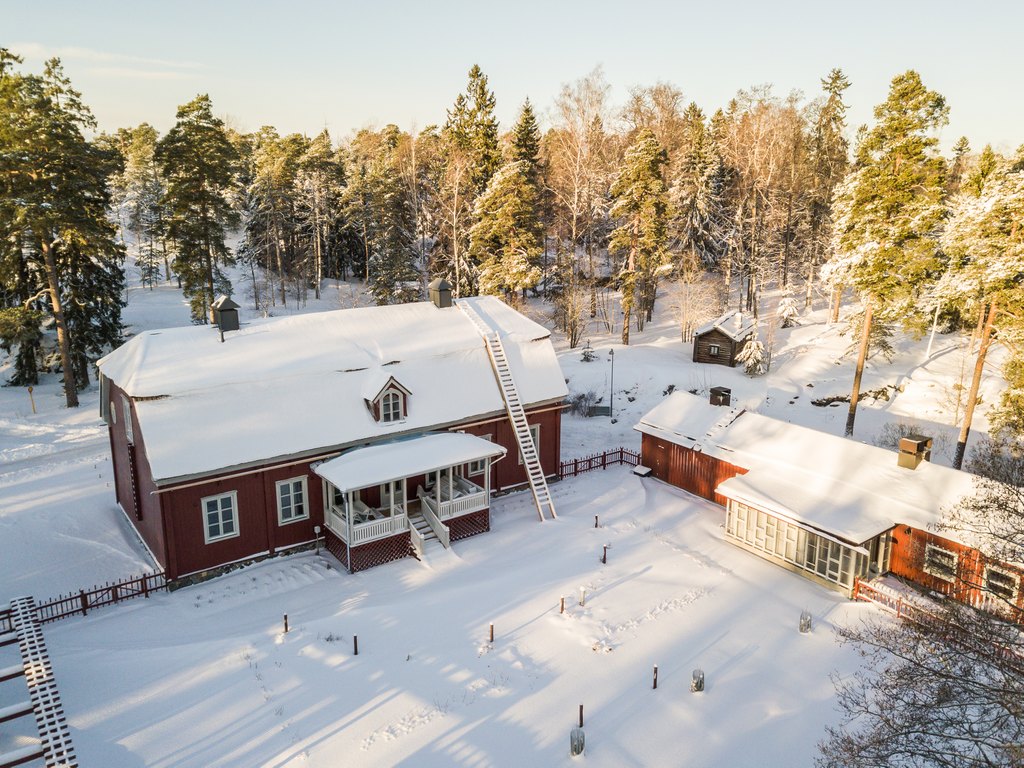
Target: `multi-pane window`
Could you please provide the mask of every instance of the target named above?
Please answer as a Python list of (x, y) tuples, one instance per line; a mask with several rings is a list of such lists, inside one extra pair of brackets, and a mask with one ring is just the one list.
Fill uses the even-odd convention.
[(718, 356), (721, 350), (720, 345), (714, 344), (709, 345), (709, 354), (712, 356)]
[(205, 539), (207, 543), (239, 535), (237, 516), (237, 495), (235, 491), (224, 494), (202, 498), (201, 502), (204, 518), (204, 527)]
[[(468, 474), (471, 476), (483, 474), (485, 472), (487, 463), (486, 459), (481, 459), (470, 462), (468, 470)], [(492, 436), (489, 434), (479, 436), (484, 439), (490, 441)]]
[(952, 581), (956, 578), (957, 553), (927, 543), (925, 550), (925, 557), (923, 569), (926, 573), (945, 581)]
[(279, 517), (279, 524), (284, 524), (308, 518), (306, 477), (300, 477), (282, 481), (276, 483)]
[(992, 566), (985, 566), (984, 581), (985, 590), (1002, 599), (1012, 601), (1016, 599), (1019, 587), (1019, 577), (1005, 570)]
[(387, 423), (401, 421), (403, 417), (402, 401), (403, 397), (401, 393), (393, 390), (389, 390), (383, 396), (380, 403), (381, 422)]
[[(540, 424), (534, 424), (529, 426), (530, 435), (532, 440), (534, 449), (539, 461), (540, 431)], [(523, 463), (522, 453), (520, 451), (519, 460), (519, 464), (522, 465)]]

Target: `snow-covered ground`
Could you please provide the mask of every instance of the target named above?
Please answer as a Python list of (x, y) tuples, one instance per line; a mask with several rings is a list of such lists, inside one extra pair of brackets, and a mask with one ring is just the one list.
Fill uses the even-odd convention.
[[(651, 480), (641, 481), (619, 467), (555, 485), (560, 521), (539, 525), (523, 494), (496, 501), (493, 532), (455, 545), (454, 553), (424, 565), (410, 559), (349, 577), (327, 556), (303, 554), (258, 564), (212, 582), (47, 626), (47, 636), (82, 765), (118, 766), (552, 765), (567, 762), (568, 734), (580, 702), (586, 706), (587, 762), (605, 765), (809, 765), (825, 724), (835, 721), (830, 673), (851, 674), (857, 666), (852, 650), (837, 646), (829, 626), (875, 611), (870, 605), (857, 605), (723, 542), (721, 510)], [(28, 593), (40, 598), (149, 570), (153, 565), (115, 503), (105, 427), (99, 421), (95, 386), (83, 393), (81, 409), (64, 409), (58, 378), (49, 374), (35, 390), (35, 415), (25, 388), (0, 387), (0, 599)], [(816, 407), (811, 399), (849, 393), (853, 359), (839, 359), (851, 341), (825, 323), (824, 306), (775, 335), (771, 373), (752, 380), (739, 369), (693, 365), (690, 344), (682, 344), (667, 291), (652, 322), (625, 347), (594, 325), (586, 335), (598, 358), (588, 363), (556, 333), (555, 343), (571, 393), (592, 391), (608, 404), (614, 348), (614, 418), (564, 416), (562, 455), (567, 459), (622, 445), (640, 447), (633, 424), (670, 390), (730, 386), (736, 404), (795, 423), (841, 435), (847, 406)], [(955, 384), (968, 385), (973, 362), (960, 337), (939, 335), (927, 360), (924, 341), (898, 336), (893, 363), (875, 357), (866, 371), (863, 389), (898, 386), (891, 401), (861, 402), (855, 437), (870, 443), (887, 423), (913, 422), (936, 439), (936, 460), (948, 463), (955, 438)], [(170, 285), (153, 291), (132, 287), (124, 316), (130, 332), (189, 323), (180, 291)], [(275, 315), (366, 304), (357, 285), (327, 285), (321, 300), (272, 310)], [(997, 349), (983, 384), (983, 403), (996, 401), (1001, 384)], [(707, 674), (707, 692), (694, 696), (688, 689), (691, 670), (699, 665)], [(550, 327), (550, 306), (532, 299), (524, 311)], [(797, 633), (798, 614), (806, 607), (816, 616), (812, 635)], [(0, 753), (21, 733), (4, 725)], [(986, 431), (983, 405), (975, 421), (974, 437)], [(659, 690), (651, 691), (652, 665), (659, 664)], [(588, 591), (585, 607), (574, 600), (579, 585)], [(611, 544), (607, 566), (598, 562), (603, 544)], [(496, 624), (493, 647), (485, 641), (489, 622)], [(292, 632), (280, 632), (283, 613), (290, 616)], [(360, 656), (352, 657), (352, 635), (360, 637)], [(567, 596), (566, 616), (556, 610), (561, 595)], [(0, 379), (11, 361), (0, 359)]]

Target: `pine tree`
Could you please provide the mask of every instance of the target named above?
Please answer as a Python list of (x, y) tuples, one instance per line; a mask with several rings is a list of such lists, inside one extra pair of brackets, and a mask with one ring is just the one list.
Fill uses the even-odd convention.
[(335, 212), (340, 206), (340, 199), (344, 182), (344, 169), (337, 155), (333, 150), (329, 133), (325, 128), (310, 144), (300, 160), (296, 178), (297, 194), (297, 219), (302, 224), (313, 256), (313, 280), (315, 297), (319, 299), (329, 248), (339, 222)]
[(953, 156), (947, 180), (947, 194), (953, 195), (959, 192), (968, 162), (968, 154), (970, 151), (970, 145), (966, 136), (962, 136), (953, 146)]
[(238, 221), (232, 204), (238, 151), (229, 139), (223, 121), (213, 115), (212, 103), (208, 95), (201, 95), (177, 109), (177, 123), (157, 145), (156, 159), (166, 184), (167, 232), (178, 248), (173, 267), (182, 280), (184, 294), (189, 299), (193, 323), (212, 323), (212, 304), (219, 292), (231, 293), (230, 283), (220, 268), (234, 261), (225, 241), (227, 230)]
[[(84, 139), (84, 131), (95, 127), (93, 116), (65, 75), (58, 59), (48, 61), (41, 76), (16, 74), (12, 67), (21, 60), (0, 48), (0, 212), (0, 225), (17, 245), (7, 248), (6, 259), (15, 268), (1, 277), (6, 284), (11, 279), (24, 309), (44, 299), (46, 311), (54, 320), (68, 408), (78, 406), (77, 390), (88, 383), (87, 355), (119, 341), (123, 253), (108, 215), (110, 199), (105, 178), (111, 165), (104, 151)], [(83, 320), (95, 312), (99, 320)], [(19, 365), (29, 365), (19, 354)]]
[(796, 321), (799, 316), (799, 311), (796, 305), (796, 300), (788, 289), (783, 295), (778, 306), (778, 315), (781, 323), (781, 327), (786, 328), (796, 325)]
[(996, 423), (1018, 434), (1024, 434), (1024, 356), (1021, 344), (1024, 339), (1024, 318), (1021, 314), (1024, 297), (1024, 152), (1023, 146), (1015, 159), (997, 163), (985, 174), (980, 187), (972, 185), (954, 199), (951, 217), (942, 238), (942, 245), (949, 259), (947, 270), (936, 286), (935, 297), (942, 305), (955, 307), (964, 315), (981, 317), (982, 338), (953, 464), (958, 469), (962, 463), (988, 348), (994, 333), (1009, 348), (1010, 358), (1005, 370), (1008, 385), (994, 419)]
[(936, 151), (937, 139), (930, 133), (947, 122), (948, 108), (942, 96), (925, 88), (916, 72), (909, 71), (893, 79), (888, 99), (875, 109), (876, 122), (857, 148), (856, 167), (837, 194), (834, 245), (836, 254), (828, 266), (828, 281), (833, 285), (853, 285), (864, 298), (866, 310), (846, 433), (852, 436), (862, 371), (873, 315), (883, 320), (894, 318), (914, 319), (921, 288), (941, 267), (938, 237), (945, 212), (944, 201), (945, 163)]
[(619, 274), (622, 297), (623, 319), (622, 343), (628, 345), (630, 324), (634, 307), (637, 307), (638, 329), (642, 330), (644, 318), (653, 311), (658, 271), (667, 259), (667, 191), (662, 175), (668, 156), (650, 130), (641, 131), (626, 153), (622, 169), (611, 190), (614, 203), (610, 214), (620, 222), (609, 238), (609, 250), (622, 255), (622, 267)]
[(679, 163), (671, 185), (672, 220), (670, 228), (685, 260), (690, 253), (706, 268), (714, 268), (718, 264), (723, 248), (723, 237), (726, 224), (724, 205), (725, 167), (721, 155), (707, 129), (703, 112), (692, 102), (683, 113), (684, 133), (684, 155)]
[(166, 280), (170, 278), (166, 246), (163, 235), (164, 213), (162, 199), (165, 190), (154, 159), (158, 135), (155, 129), (148, 124), (144, 123), (126, 132), (123, 153), (125, 162), (123, 171), (116, 175), (113, 185), (119, 192), (115, 204), (122, 212), (119, 217), (133, 234), (136, 256), (136, 263), (143, 284), (152, 288), (160, 277), (160, 261), (164, 262)]
[(418, 292), (415, 282), (418, 276), (415, 266), (416, 253), (415, 242), (415, 212), (398, 168), (397, 152), (402, 134), (395, 125), (388, 125), (381, 133), (381, 143), (371, 169), (372, 180), (371, 187), (372, 207), (376, 222), (371, 248), (372, 254), (369, 266), (369, 287), (378, 305), (401, 303), (413, 299)]
[(483, 293), (508, 293), (535, 285), (540, 280), (541, 274), (538, 264), (542, 248), (542, 232), (537, 212), (537, 191), (529, 178), (530, 164), (524, 160), (505, 164), (492, 179), (487, 188), (476, 201), (475, 212), (476, 222), (470, 230), (470, 254), (480, 266), (480, 288)]

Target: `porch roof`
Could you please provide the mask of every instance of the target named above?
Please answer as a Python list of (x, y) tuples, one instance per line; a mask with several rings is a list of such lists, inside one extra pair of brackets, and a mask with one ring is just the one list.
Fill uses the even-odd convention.
[(313, 470), (341, 491), (354, 490), (487, 458), (503, 457), (507, 450), (485, 439), (464, 433), (432, 433), (417, 437), (356, 449), (321, 464)]

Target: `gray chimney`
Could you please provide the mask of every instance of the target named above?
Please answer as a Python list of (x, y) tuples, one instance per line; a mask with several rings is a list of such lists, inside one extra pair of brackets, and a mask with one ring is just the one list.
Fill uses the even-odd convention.
[(442, 278), (437, 278), (428, 285), (429, 297), (430, 301), (438, 308), (448, 308), (452, 306), (452, 288), (450, 284)]
[(731, 406), (731, 389), (726, 387), (717, 386), (710, 389), (710, 404), (714, 406)]
[(922, 461), (930, 461), (930, 456), (932, 445), (932, 439), (926, 436), (913, 434), (899, 439), (898, 466), (913, 470), (917, 468)]

